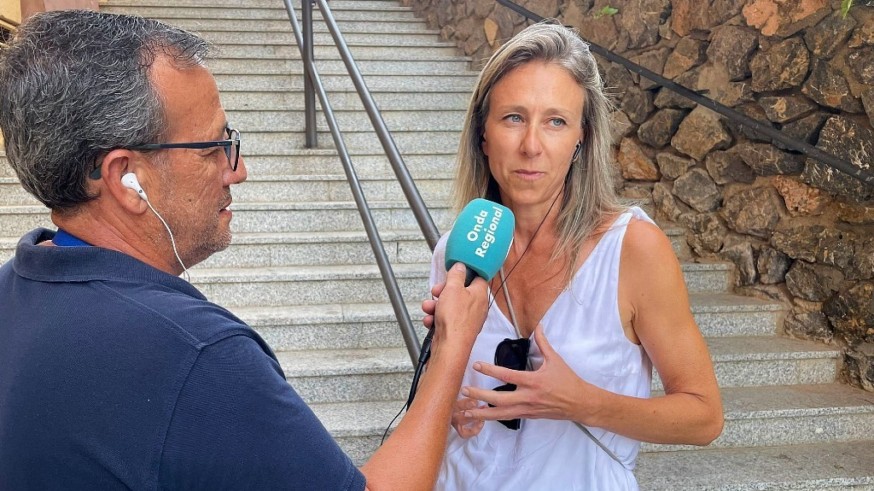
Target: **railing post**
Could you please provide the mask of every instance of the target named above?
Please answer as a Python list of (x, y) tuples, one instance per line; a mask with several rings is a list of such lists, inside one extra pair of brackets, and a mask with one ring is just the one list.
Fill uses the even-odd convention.
[(309, 71), (312, 62), (314, 62), (313, 19), (313, 0), (302, 0), (303, 46), (304, 83), (305, 123), (305, 144), (307, 148), (313, 148), (318, 147), (316, 119), (315, 92)]

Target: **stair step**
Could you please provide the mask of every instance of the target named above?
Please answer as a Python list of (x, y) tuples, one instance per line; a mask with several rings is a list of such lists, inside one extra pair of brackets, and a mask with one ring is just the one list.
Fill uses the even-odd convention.
[[(396, 46), (387, 46), (369, 43), (346, 45), (354, 56), (356, 65), (365, 73), (380, 71), (394, 72), (398, 68), (406, 68), (410, 64), (416, 64), (424, 62), (432, 62), (461, 71), (471, 71), (470, 64), (473, 58), (459, 54), (457, 51), (443, 49), (449, 47), (456, 49), (454, 45), (430, 42), (426, 43)], [(214, 46), (209, 61), (210, 70), (216, 70), (216, 63), (227, 63), (239, 60), (247, 60), (263, 62), (297, 62), (293, 66), (302, 67), (300, 49), (295, 45), (289, 46), (286, 42), (276, 44), (223, 43)], [(342, 72), (347, 68), (334, 43), (325, 45), (317, 44), (313, 46), (314, 52), (313, 58), (319, 69), (328, 72)], [(395, 69), (377, 70), (382, 67)], [(323, 55), (319, 56), (319, 50), (323, 50)], [(377, 51), (378, 47), (385, 51)], [(259, 47), (268, 49), (254, 49)]]
[[(418, 60), (377, 60), (359, 59), (353, 54), (356, 65), (368, 82), (370, 77), (380, 74), (405, 75), (438, 75), (451, 71), (468, 73), (469, 60), (456, 57), (425, 57)], [(298, 58), (231, 58), (227, 57), (219, 58), (214, 57), (207, 64), (215, 75), (240, 73), (253, 74), (283, 74), (302, 75), (303, 69), (303, 62)], [(316, 58), (317, 71), (321, 74), (329, 74), (348, 73), (346, 66), (342, 60), (322, 59)]]
[[(371, 95), (381, 111), (400, 110), (466, 110), (470, 95), (467, 89), (454, 89), (441, 92), (424, 92), (420, 93), (389, 89), (374, 88), (368, 85)], [(302, 88), (292, 91), (276, 89), (269, 87), (259, 90), (222, 88), (221, 98), (226, 110), (304, 110), (304, 96)], [(363, 110), (360, 96), (352, 89), (342, 91), (334, 90), (328, 94), (329, 104), (335, 110)], [(320, 107), (317, 99), (316, 105)]]
[[(378, 347), (399, 347), (403, 345), (393, 310), (388, 304), (355, 304), (344, 303), (298, 306), (248, 307), (233, 307), (232, 312), (255, 329), (276, 351), (301, 350), (347, 349)], [(775, 322), (773, 318), (781, 314), (782, 306), (731, 295), (692, 294), (690, 298), (692, 311), (704, 336), (725, 335), (720, 329), (723, 325), (732, 325), (732, 336), (764, 336), (773, 333)], [(415, 325), (419, 328), (422, 315), (418, 298), (409, 298), (407, 309)], [(713, 297), (721, 299), (723, 305), (731, 305), (731, 309), (713, 309)], [(428, 254), (428, 248), (422, 243), (418, 243), (423, 255)], [(722, 349), (718, 355), (727, 360), (726, 349)], [(798, 345), (801, 350), (807, 349), (809, 345)], [(716, 330), (709, 324), (717, 324)]]
[[(458, 131), (464, 120), (466, 111), (457, 110), (437, 110), (412, 112), (408, 110), (381, 110), (381, 116), (389, 130), (402, 128), (406, 131)], [(303, 109), (298, 110), (272, 111), (265, 110), (227, 111), (228, 119), (238, 128), (245, 132), (288, 131), (301, 132), (305, 131), (305, 115)], [(362, 110), (342, 110), (334, 109), (334, 115), (342, 132), (353, 131), (373, 131), (373, 126), (366, 112)], [(324, 132), (329, 131), (323, 112), (319, 110), (317, 114), (317, 130)], [(451, 175), (451, 169), (447, 169), (447, 176)]]
[[(724, 448), (754, 446), (767, 446), (855, 441), (870, 438), (874, 433), (874, 394), (837, 383), (824, 383), (811, 385), (774, 385), (765, 387), (721, 388), (724, 405), (725, 427), (721, 435), (708, 448)], [(695, 449), (691, 446), (642, 444), (643, 451), (657, 452)], [(782, 421), (781, 425), (773, 425), (774, 420)]]
[[(363, 403), (323, 403), (310, 405), (316, 415), (338, 443), (355, 464), (359, 466), (365, 463), (379, 446), (383, 435), (392, 420), (404, 406), (406, 402), (399, 400), (391, 401), (374, 401)], [(393, 428), (402, 419), (402, 415), (392, 424)]]
[[(286, 22), (286, 28), (274, 31), (264, 31), (260, 30), (248, 31), (231, 24), (197, 29), (192, 29), (206, 40), (217, 45), (226, 44), (246, 44), (250, 43), (271, 45), (280, 44), (295, 46), (296, 42), (290, 23)], [(399, 46), (419, 46), (425, 43), (434, 43), (434, 45), (446, 45), (440, 39), (437, 31), (425, 31), (415, 30), (372, 33), (374, 32), (351, 32), (341, 25), (341, 30), (344, 39), (348, 45)], [(328, 31), (316, 29), (313, 36), (314, 45), (334, 46), (333, 38)]]
[[(251, 170), (249, 180), (231, 189), (236, 203), (261, 202), (266, 196), (276, 201), (320, 203), (321, 202), (352, 201), (352, 195), (345, 175), (338, 174), (326, 175), (307, 175), (295, 176), (259, 175)], [(376, 201), (404, 200), (398, 181), (392, 176), (358, 176), (368, 199)], [(0, 177), (0, 206), (28, 206), (43, 207), (38, 200), (22, 188), (16, 177)], [(421, 195), (430, 202), (448, 202), (451, 194), (452, 179), (448, 177), (417, 177), (415, 183)], [(339, 157), (335, 157), (334, 167), (330, 170), (342, 172)]]
[(45, 227), (49, 228), (53, 227), (52, 223), (50, 219), (49, 210), (41, 204), (35, 205), (24, 205), (0, 206), (0, 236), (18, 238), (34, 228), (41, 227)]
[(276, 352), (277, 356), (288, 380), (302, 398), (309, 403), (373, 401), (393, 401), (406, 397), (411, 379), (412, 367), (410, 358), (406, 348), (375, 348), (368, 349)]
[[(739, 336), (737, 337), (714, 337), (707, 340), (717, 379), (720, 387), (745, 387), (769, 385), (814, 384), (828, 383), (835, 380), (839, 363), (842, 355), (840, 349), (819, 343), (772, 336)], [(654, 389), (661, 390), (662, 386), (658, 377), (654, 377)]]
[[(198, 265), (195, 269), (218, 268), (250, 268), (310, 265), (314, 266), (335, 264), (374, 265), (374, 260), (370, 244), (363, 230), (355, 231), (327, 231), (317, 234), (306, 232), (274, 233), (234, 233), (232, 242), (228, 250), (216, 254)], [(389, 260), (393, 263), (430, 263), (431, 254), (419, 229), (380, 230), (380, 236)], [(720, 314), (748, 310), (752, 304), (756, 311), (769, 312), (780, 309), (779, 305), (743, 297), (726, 296), (700, 297), (707, 302), (707, 314), (713, 316), (701, 319), (711, 329), (729, 336), (739, 328), (748, 333), (746, 325), (738, 326), (722, 325), (725, 321), (719, 318)], [(684, 241), (684, 237), (669, 228), (666, 232), (673, 243)], [(773, 332), (774, 319), (769, 316), (768, 321), (772, 322), (771, 329), (768, 333)]]
[(635, 474), (641, 489), (657, 491), (725, 491), (784, 490), (869, 490), (874, 488), (874, 439), (841, 443), (833, 442), (813, 444), (747, 448), (729, 448), (649, 453), (641, 454)]
[[(238, 203), (263, 201), (267, 197), (276, 201), (316, 203), (320, 202), (353, 201), (350, 186), (344, 175), (328, 175), (324, 176), (254, 176), (240, 185), (233, 188), (234, 201)], [(358, 178), (368, 200), (380, 201), (403, 200), (404, 196), (396, 179)], [(452, 180), (448, 178), (428, 179), (416, 179), (416, 186), (423, 198), (430, 203), (448, 203), (451, 194)]]
[[(309, 266), (244, 269), (208, 269), (191, 271), (192, 282), (212, 301), (232, 309), (238, 306), (278, 306), (287, 304), (310, 305), (349, 303), (372, 303), (387, 302), (388, 298), (381, 278), (375, 266), (346, 265)], [(421, 264), (395, 264), (393, 270), (402, 294), (407, 300), (424, 299), (428, 293), (427, 282), (428, 266)]]
[[(345, 302), (356, 303), (382, 302), (387, 300), (381, 276), (375, 265), (338, 265), (332, 266), (302, 267), (298, 266), (242, 269), (195, 269), (191, 271), (191, 280), (210, 300), (227, 307), (247, 305), (282, 305), (292, 302), (303, 305), (339, 303)], [(731, 267), (723, 263), (681, 265), (690, 292), (715, 292), (724, 291), (730, 276)], [(430, 266), (426, 264), (395, 264), (393, 269), (403, 296), (408, 299), (423, 299), (428, 293), (427, 282)]]
[[(457, 131), (433, 131), (429, 132), (405, 131), (392, 131), (393, 139), (402, 155), (417, 154), (431, 154), (447, 152), (456, 152), (458, 147), (459, 135)], [(247, 132), (244, 137), (246, 142), (245, 155), (281, 155), (304, 147), (305, 137), (303, 132)], [(343, 131), (343, 139), (348, 150), (352, 153), (368, 153), (383, 152), (383, 147), (373, 132), (365, 132)], [(319, 145), (323, 148), (333, 148), (333, 141), (329, 132), (318, 132)]]
[[(395, 8), (399, 5), (397, 0), (330, 0), (329, 6), (332, 10), (337, 9), (348, 9), (355, 8), (366, 9)], [(139, 12), (139, 6), (171, 7), (168, 2), (157, 0), (109, 0), (106, 5), (102, 5), (101, 9), (108, 7), (126, 7), (133, 12)], [(173, 0), (172, 6), (210, 7), (217, 10), (215, 0)], [(244, 5), (234, 4), (234, 9), (249, 7), (262, 8), (270, 8), (278, 6), (276, 0), (247, 0)], [(299, 6), (295, 5), (295, 9), (299, 9)]]
[[(236, 30), (250, 32), (292, 32), (290, 21), (287, 16), (283, 19), (228, 19), (206, 18), (169, 18), (165, 16), (155, 17), (155, 18), (171, 25), (196, 32), (203, 30)], [(423, 19), (411, 17), (394, 20), (390, 23), (382, 23), (369, 20), (356, 20), (338, 21), (339, 27), (344, 36), (348, 33), (371, 34), (380, 34), (389, 33), (395, 36), (399, 34), (419, 35), (429, 33), (436, 37), (439, 31), (435, 30), (428, 30)], [(329, 33), (328, 28), (324, 22), (313, 22), (314, 33)]]
[[(399, 92), (441, 92), (445, 90), (472, 90), (475, 82), (475, 76), (467, 72), (442, 71), (429, 73), (427, 77), (412, 77), (407, 74), (402, 75), (394, 74), (373, 74), (366, 76), (365, 81), (368, 88), (372, 90)], [(214, 74), (220, 90), (244, 90), (248, 91), (275, 90), (283, 91), (302, 90), (304, 77), (302, 70), (298, 73), (290, 72), (279, 75), (263, 75), (235, 72)], [(320, 72), (322, 83), (326, 91), (351, 91), (355, 88), (347, 73), (328, 74)]]
[[(358, 210), (353, 202), (322, 202), (319, 203), (234, 203), (231, 208), (235, 214), (232, 223), (232, 231), (244, 233), (255, 232), (271, 233), (276, 232), (313, 232), (362, 230), (361, 218)], [(405, 202), (382, 202), (370, 201), (369, 206), (378, 230), (408, 230), (418, 228), (418, 224)], [(439, 230), (447, 230), (455, 215), (444, 205), (425, 202)]]
[[(779, 303), (725, 293), (690, 293), (690, 302), (696, 322), (703, 335), (710, 338), (742, 336), (766, 336), (773, 335), (779, 319), (783, 314), (785, 307)], [(669, 235), (673, 243), (683, 239), (683, 236)]]
[[(396, 348), (404, 346), (395, 315), (389, 304), (344, 304), (267, 307), (235, 307), (232, 311), (260, 334), (275, 351), (338, 350), (372, 348)], [(421, 341), (426, 333), (421, 321), (423, 314), (419, 304), (411, 303), (406, 306)]]
[[(340, 349), (276, 352), (289, 381), (305, 401), (315, 403), (405, 399), (413, 367), (405, 346), (367, 349)], [(770, 337), (707, 338), (720, 387), (738, 389), (737, 393), (749, 393), (743, 389), (798, 384), (829, 384), (835, 380), (840, 351), (809, 342)], [(371, 385), (354, 386), (365, 380), (380, 388), (379, 396), (364, 391)], [(775, 365), (781, 373), (775, 377), (759, 368), (764, 365)], [(653, 391), (662, 391), (662, 384), (655, 373), (652, 387)]]
[[(741, 453), (761, 454), (761, 458), (768, 458), (770, 448), (780, 445), (793, 447), (825, 445), (839, 447), (860, 445), (874, 451), (870, 438), (874, 429), (874, 403), (870, 394), (838, 384), (824, 384), (793, 387), (779, 386), (722, 390), (726, 419), (724, 434), (708, 447), (674, 446), (642, 444), (638, 465), (638, 475), (642, 489), (678, 489), (671, 487), (650, 488), (644, 481), (678, 472), (685, 477), (694, 473), (668, 464), (678, 458), (699, 461), (715, 454), (724, 456)], [(383, 433), (391, 420), (404, 405), (405, 393), (403, 398), (385, 401), (313, 403), (312, 408), (325, 426), (356, 463), (363, 463), (377, 447)], [(700, 486), (682, 489), (724, 489), (720, 487)], [(711, 475), (703, 483), (722, 483)], [(866, 469), (874, 477), (874, 466)], [(774, 489), (764, 487), (749, 489)]]
[(0, 177), (0, 206), (28, 205), (35, 206), (42, 206), (36, 198), (23, 189), (17, 177)]
[[(353, 202), (324, 202), (320, 203), (235, 203), (231, 206), (234, 216), (231, 227), (235, 233), (257, 233), (312, 232), (362, 230), (361, 219), (358, 211)], [(40, 226), (52, 228), (48, 210), (42, 206), (0, 206), (0, 236), (19, 237), (28, 231)], [(379, 230), (388, 230), (395, 229), (404, 230), (417, 229), (418, 225), (406, 203), (396, 202), (369, 202), (373, 217)], [(447, 229), (454, 218), (454, 214), (447, 208), (428, 203), (429, 210), (439, 229)]]
[[(293, 150), (285, 155), (249, 155), (244, 148), (243, 153), (250, 178), (259, 176), (344, 174), (342, 165), (336, 151), (332, 149)], [(455, 153), (442, 153), (415, 155), (404, 155), (403, 160), (411, 175), (416, 179), (439, 178), (451, 173), (455, 164)], [(375, 153), (370, 155), (357, 153), (351, 155), (351, 161), (359, 178), (375, 178), (395, 174), (383, 152)], [(236, 193), (236, 187), (232, 187), (232, 193)], [(246, 137), (244, 132), (244, 142)]]
[[(262, 233), (235, 233), (230, 247), (225, 251), (216, 254), (197, 266), (196, 270), (211, 268), (252, 268), (288, 266), (353, 265), (375, 265), (371, 247), (363, 231), (330, 231), (317, 234), (307, 232), (266, 234)], [(431, 253), (424, 240), (421, 231), (417, 230), (394, 230), (380, 231), (380, 236), (387, 255), (392, 264), (411, 263), (422, 264), (430, 261)]]
[[(270, 8), (243, 4), (241, 8), (223, 9), (207, 5), (187, 5), (177, 4), (173, 6), (159, 5), (136, 5), (135, 13), (140, 16), (163, 19), (168, 22), (174, 22), (178, 19), (208, 19), (232, 21), (256, 21), (275, 20), (284, 21), (288, 26), (289, 18), (288, 12), (280, 2), (275, 2)], [(409, 8), (384, 6), (376, 8), (361, 8), (349, 9), (329, 5), (334, 18), (340, 24), (350, 21), (378, 21), (403, 23), (416, 21), (421, 22)], [(122, 6), (114, 2), (100, 10), (110, 13), (132, 13), (130, 6)], [(320, 10), (317, 6), (313, 11), (314, 24), (324, 22)], [(299, 22), (302, 18), (300, 6), (296, 5), (296, 14)]]
[(0, 177), (17, 177), (14, 171), (6, 158), (5, 153), (0, 149)]
[[(346, 44), (357, 63), (366, 60), (403, 60), (418, 59), (419, 54), (426, 59), (430, 57), (440, 57), (455, 56), (456, 60), (470, 61), (469, 57), (461, 56), (457, 47), (452, 43), (425, 42), (417, 45), (413, 44), (398, 46), (387, 46), (367, 44)], [(233, 44), (225, 43), (215, 46), (212, 58), (269, 58), (300, 59), (300, 50), (295, 43), (290, 43), (284, 41), (278, 44), (263, 43), (259, 44)], [(341, 60), (339, 52), (333, 43), (325, 44), (316, 44), (314, 38), (314, 60)], [(207, 62), (211, 66), (213, 62)]]

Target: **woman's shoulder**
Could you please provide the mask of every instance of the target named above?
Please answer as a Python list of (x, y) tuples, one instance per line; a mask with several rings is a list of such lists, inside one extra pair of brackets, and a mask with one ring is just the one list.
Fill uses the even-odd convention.
[(672, 245), (669, 239), (662, 229), (644, 212), (638, 208), (630, 208), (631, 217), (628, 221), (623, 242), (623, 255), (627, 259), (643, 261), (662, 260), (668, 257), (676, 259)]

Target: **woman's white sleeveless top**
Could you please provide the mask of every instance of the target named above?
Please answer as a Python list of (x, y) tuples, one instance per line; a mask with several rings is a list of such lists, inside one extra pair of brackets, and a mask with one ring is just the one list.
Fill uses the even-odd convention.
[[(537, 419), (523, 420), (521, 429), (513, 432), (497, 422), (487, 421), (479, 434), (469, 439), (462, 438), (450, 427), (448, 449), (439, 474), (436, 490), (482, 490), (501, 489), (528, 490), (637, 490), (638, 486), (632, 472), (639, 449), (639, 442), (596, 427), (589, 427), (590, 432), (614, 453), (622, 463), (617, 462), (570, 421)], [(546, 338), (572, 369), (586, 381), (614, 393), (643, 398), (650, 397), (652, 365), (643, 348), (630, 342), (625, 336), (619, 315), (618, 292), (620, 254), (626, 227), (632, 217), (652, 221), (643, 211), (635, 207), (622, 214), (600, 240), (573, 278), (570, 287), (560, 294), (541, 320)], [(481, 333), (475, 342), (463, 381), (463, 386), (476, 386), (491, 389), (504, 383), (473, 371), (473, 361), (493, 362), (496, 345), (504, 339), (517, 337), (513, 325), (496, 306), (492, 305)], [(447, 234), (438, 242), (432, 262), (431, 285), (445, 280), (444, 257)], [(532, 336), (530, 353), (533, 369), (541, 367), (543, 357)]]

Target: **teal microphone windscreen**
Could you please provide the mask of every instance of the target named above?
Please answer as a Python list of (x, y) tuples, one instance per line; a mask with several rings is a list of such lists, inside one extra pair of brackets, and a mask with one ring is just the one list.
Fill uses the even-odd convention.
[[(496, 275), (506, 259), (512, 242), (515, 223), (515, 217), (510, 209), (500, 204), (485, 199), (477, 198), (466, 205), (457, 218), (447, 240), (445, 256), (445, 266), (447, 270), (456, 262), (461, 262), (477, 275), (489, 281)], [(473, 278), (469, 275), (471, 282)]]

